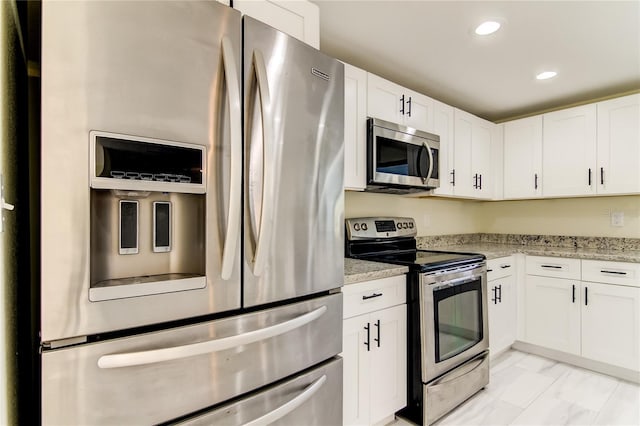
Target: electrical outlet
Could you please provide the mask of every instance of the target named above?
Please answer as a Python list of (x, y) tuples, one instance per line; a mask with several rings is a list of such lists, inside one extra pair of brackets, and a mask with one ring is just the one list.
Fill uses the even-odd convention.
[(613, 211), (611, 212), (610, 221), (610, 225), (613, 227), (623, 227), (624, 225), (624, 212), (618, 211)]

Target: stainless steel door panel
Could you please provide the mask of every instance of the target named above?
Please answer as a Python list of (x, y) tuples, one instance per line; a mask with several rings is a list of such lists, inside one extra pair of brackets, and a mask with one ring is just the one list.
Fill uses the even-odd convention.
[(245, 15), (244, 20), (245, 153), (245, 201), (244, 306), (250, 306), (323, 291), (341, 286), (343, 279), (343, 149), (344, 71), (341, 63), (290, 37)]
[[(489, 349), (488, 312), (488, 306), (486, 298), (486, 268), (484, 264), (476, 265), (465, 271), (437, 274), (421, 274), (419, 295), (420, 299), (420, 325), (422, 356), (422, 382), (426, 383), (438, 377), (469, 359)], [(481, 279), (481, 290), (479, 294), (481, 298), (482, 320), (482, 339), (472, 347), (458, 354), (440, 362), (436, 363), (435, 346), (435, 336), (434, 300), (433, 293), (435, 289), (441, 286), (452, 286), (474, 281)]]
[[(42, 356), (42, 416), (44, 424), (148, 424), (171, 420), (225, 401), (288, 376), (332, 357), (341, 351), (341, 331), (342, 294), (337, 294), (308, 301), (235, 317), (153, 333), (56, 350), (45, 351)], [(271, 337), (260, 338), (265, 329)], [(300, 326), (300, 318), (305, 318)]]
[(226, 425), (259, 425), (268, 424), (276, 426), (313, 426), (342, 425), (342, 358), (336, 358), (326, 363), (321, 365), (311, 371), (279, 384), (275, 385), (234, 403), (223, 406), (211, 411), (179, 423), (185, 426)]
[[(41, 263), (42, 271), (42, 341), (49, 341), (224, 311), (240, 307), (240, 246), (241, 100), (239, 96), (241, 38), (240, 13), (216, 2), (159, 2), (90, 1), (86, 2), (44, 2), (43, 7), (42, 50), (42, 223)], [(98, 302), (89, 302), (90, 241), (89, 133), (92, 129), (207, 146), (206, 219), (206, 288), (175, 293)]]

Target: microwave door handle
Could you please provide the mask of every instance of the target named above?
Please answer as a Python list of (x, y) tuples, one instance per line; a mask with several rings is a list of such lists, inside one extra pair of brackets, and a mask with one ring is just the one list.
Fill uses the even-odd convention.
[(268, 110), (271, 106), (271, 102), (265, 62), (262, 53), (256, 49), (253, 53), (253, 61), (259, 96), (262, 118), (263, 159), (262, 204), (260, 222), (253, 261), (253, 275), (260, 276), (264, 269), (268, 247), (270, 244), (271, 234), (273, 227), (273, 211), (271, 203), (275, 202), (274, 186), (273, 181), (273, 168), (277, 167), (273, 157), (267, 162), (266, 156), (274, 156), (276, 147), (272, 142), (273, 135), (271, 119)]
[(423, 145), (427, 151), (427, 152), (429, 156), (429, 168), (427, 176), (427, 180), (431, 178), (433, 170), (433, 165), (434, 167), (433, 160), (433, 154), (428, 144), (424, 143), (423, 144)]
[(222, 56), (230, 109), (229, 115), (230, 127), (230, 170), (229, 203), (226, 234), (224, 241), (220, 275), (223, 280), (228, 280), (232, 275), (238, 239), (240, 234), (241, 201), (242, 155), (242, 137), (241, 110), (242, 106), (240, 94), (238, 74), (233, 47), (229, 38), (225, 35), (222, 40)]

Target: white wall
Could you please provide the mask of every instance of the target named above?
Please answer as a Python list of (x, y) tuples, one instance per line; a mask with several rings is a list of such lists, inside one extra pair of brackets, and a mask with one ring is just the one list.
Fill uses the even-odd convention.
[[(491, 202), (483, 203), (478, 211), (479, 232), (496, 233), (560, 235), (613, 237), (640, 238), (640, 195), (628, 196), (581, 198)], [(611, 227), (610, 222), (610, 212), (624, 212), (624, 227)]]
[[(417, 222), (419, 236), (481, 232), (488, 233), (532, 234), (640, 238), (640, 195), (612, 197), (486, 202), (437, 198), (439, 197), (414, 198), (390, 194), (379, 194), (347, 191), (345, 195), (345, 217), (374, 216), (412, 216)], [(610, 214), (619, 211), (624, 212), (624, 227), (610, 227)]]
[(382, 194), (347, 191), (345, 195), (345, 217), (384, 216), (402, 216), (413, 217), (416, 221), (419, 236), (467, 233), (479, 232), (480, 222), (477, 213), (481, 203), (470, 201), (447, 199), (433, 197), (427, 198), (413, 198), (390, 194)]

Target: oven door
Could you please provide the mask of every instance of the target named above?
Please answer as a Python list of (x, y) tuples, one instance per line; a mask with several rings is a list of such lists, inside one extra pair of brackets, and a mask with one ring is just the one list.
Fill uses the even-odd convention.
[(420, 280), (420, 295), (421, 309), (420, 313), (422, 354), (422, 380), (426, 383), (438, 377), (476, 355), (489, 348), (486, 291), (486, 267), (483, 263), (468, 266), (449, 273), (438, 273), (422, 274)]
[[(380, 121), (370, 119), (368, 133), (369, 164), (368, 171), (368, 183), (374, 185), (394, 185), (416, 187), (427, 189), (439, 187), (439, 141), (425, 138), (417, 135), (418, 131), (389, 123), (384, 127), (374, 125)], [(405, 131), (412, 131), (406, 134)]]

